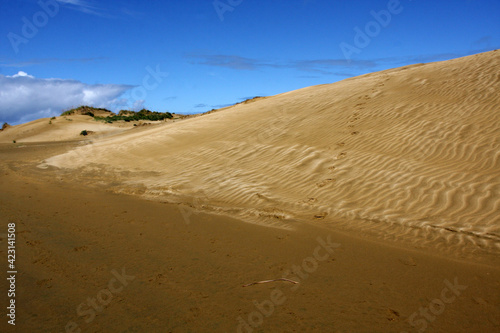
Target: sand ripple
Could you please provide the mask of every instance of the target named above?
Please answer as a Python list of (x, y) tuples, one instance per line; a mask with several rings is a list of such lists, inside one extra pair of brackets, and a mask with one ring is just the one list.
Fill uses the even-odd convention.
[(251, 221), (281, 227), (291, 227), (294, 219), (405, 242), (413, 246), (438, 248), (443, 251), (461, 253), (465, 248), (490, 253), (500, 253), (500, 95), (500, 52), (491, 52), (445, 62), (412, 66), (367, 75), (328, 85), (307, 88), (241, 105), (205, 116), (154, 128), (148, 131), (105, 139), (50, 159), (46, 163), (57, 167), (79, 169), (82, 176), (94, 165), (94, 178), (103, 181), (99, 169), (111, 179), (115, 191), (143, 195), (151, 199), (183, 203), (195, 208), (236, 215)]

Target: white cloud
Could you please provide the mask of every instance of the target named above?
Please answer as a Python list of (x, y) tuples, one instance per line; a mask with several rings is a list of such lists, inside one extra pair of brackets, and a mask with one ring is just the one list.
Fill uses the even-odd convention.
[(87, 14), (100, 15), (103, 13), (100, 13), (98, 8), (89, 1), (81, 0), (56, 0), (62, 5), (72, 9), (80, 11)]
[(27, 77), (34, 78), (33, 76), (29, 75), (25, 72), (21, 71), (18, 72), (18, 73), (12, 76), (12, 77), (16, 78), (17, 77)]
[(99, 107), (111, 108), (123, 103), (123, 98), (119, 98), (123, 93), (134, 87), (129, 85), (101, 84), (97, 84), (89, 85), (76, 80), (56, 79), (46, 79), (36, 78), (21, 71), (12, 76), (8, 76), (0, 75), (0, 121), (12, 124), (16, 124), (44, 117), (49, 117), (54, 115), (58, 115), (64, 110), (73, 107), (77, 107), (81, 105), (88, 105)]
[[(105, 18), (117, 18), (121, 16), (130, 17), (136, 19), (140, 19), (144, 18), (145, 14), (137, 10), (123, 7), (123, 2), (119, 2), (117, 1), (115, 5), (111, 4), (111, 1), (81, 0), (56, 0), (58, 4), (68, 9), (78, 11), (86, 14), (98, 16)], [(130, 5), (129, 3), (125, 3), (125, 5)]]

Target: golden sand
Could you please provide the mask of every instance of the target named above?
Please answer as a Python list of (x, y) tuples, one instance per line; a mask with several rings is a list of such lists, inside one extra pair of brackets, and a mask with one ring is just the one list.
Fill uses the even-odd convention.
[[(497, 332), (500, 328), (500, 286), (499, 227), (500, 189), (499, 52), (490, 52), (450, 61), (403, 67), (260, 99), (182, 121), (135, 127), (131, 124), (101, 124), (85, 116), (58, 117), (10, 127), (0, 133), (0, 253), (7, 264), (7, 223), (15, 223), (17, 254), (16, 332), (231, 332)], [(4, 316), (0, 324), (0, 332), (13, 331)], [(8, 280), (1, 279), (0, 289), (3, 294), (9, 289)], [(78, 134), (83, 130), (95, 132), (84, 138)]]

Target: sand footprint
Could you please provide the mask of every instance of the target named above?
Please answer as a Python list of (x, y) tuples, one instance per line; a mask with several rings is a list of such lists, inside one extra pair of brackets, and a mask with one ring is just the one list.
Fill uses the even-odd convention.
[(316, 202), (317, 200), (317, 198), (310, 197), (312, 198), (309, 198), (303, 201), (304, 203), (312, 205), (310, 204), (312, 204)]
[(326, 212), (320, 212), (322, 213), (315, 214), (314, 217), (316, 219), (323, 219), (329, 214)]
[(74, 247), (73, 250), (75, 252), (79, 252), (88, 250), (88, 247), (86, 246), (82, 246), (78, 247)]
[(323, 180), (315, 185), (318, 187), (320, 187), (320, 188), (325, 186), (330, 183), (335, 182), (335, 179), (334, 178), (331, 178)]
[(341, 159), (346, 157), (347, 153), (345, 152), (341, 152), (337, 157), (337, 159)]

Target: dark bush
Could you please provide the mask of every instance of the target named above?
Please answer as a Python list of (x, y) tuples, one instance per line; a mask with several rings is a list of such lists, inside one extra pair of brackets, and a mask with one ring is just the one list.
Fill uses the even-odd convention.
[(160, 121), (166, 119), (172, 119), (173, 115), (169, 112), (164, 113), (143, 109), (137, 112), (126, 110), (121, 110), (119, 115), (110, 116), (104, 117), (100, 117), (94, 116), (94, 120), (101, 120), (110, 123), (121, 120), (128, 122), (141, 120)]

